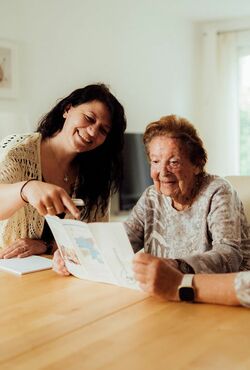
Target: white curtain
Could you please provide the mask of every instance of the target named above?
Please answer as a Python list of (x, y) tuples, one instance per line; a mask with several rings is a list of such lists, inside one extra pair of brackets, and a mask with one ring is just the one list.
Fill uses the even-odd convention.
[(218, 70), (218, 102), (217, 106), (218, 124), (221, 130), (220, 135), (222, 139), (220, 148), (221, 152), (219, 164), (222, 171), (222, 175), (237, 175), (239, 172), (239, 130), (240, 126), (239, 121), (238, 86), (238, 59), (237, 36), (237, 32), (225, 32), (217, 35)]
[(231, 31), (219, 32), (217, 26), (205, 28), (202, 38), (202, 75), (201, 84), (202, 88), (201, 97), (201, 120), (203, 136), (206, 138), (205, 142), (208, 152), (208, 171), (222, 176), (239, 174), (239, 115), (238, 92), (238, 60), (241, 36), (241, 31)]

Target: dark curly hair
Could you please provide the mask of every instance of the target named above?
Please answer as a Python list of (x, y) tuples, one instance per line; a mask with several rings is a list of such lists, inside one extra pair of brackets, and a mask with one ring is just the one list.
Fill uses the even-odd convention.
[(79, 165), (79, 184), (75, 195), (85, 201), (85, 211), (82, 217), (88, 217), (94, 206), (97, 206), (96, 211), (99, 209), (104, 213), (108, 205), (110, 195), (114, 193), (119, 189), (122, 173), (122, 152), (124, 141), (124, 132), (126, 128), (126, 119), (123, 106), (119, 102), (111, 93), (106, 85), (102, 84), (92, 84), (74, 91), (69, 95), (58, 102), (40, 121), (36, 131), (41, 133), (43, 139), (54, 136), (58, 132), (62, 130), (65, 121), (63, 114), (67, 107), (71, 106), (75, 107), (84, 103), (96, 100), (102, 102), (107, 108), (110, 114), (112, 123), (110, 132), (108, 134), (104, 143), (98, 147), (92, 150), (78, 154), (74, 161)]
[(197, 132), (195, 128), (187, 119), (174, 115), (169, 115), (163, 117), (158, 121), (150, 123), (146, 128), (143, 137), (144, 144), (146, 149), (147, 155), (149, 155), (148, 146), (152, 139), (157, 136), (165, 136), (173, 138), (177, 138), (181, 140), (189, 156), (191, 163), (200, 168), (200, 174), (201, 176), (205, 174), (205, 165), (207, 161), (207, 154), (202, 141)]

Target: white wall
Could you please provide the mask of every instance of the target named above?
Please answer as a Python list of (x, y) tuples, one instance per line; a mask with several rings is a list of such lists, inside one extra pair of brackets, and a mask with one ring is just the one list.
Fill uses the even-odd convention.
[(25, 103), (26, 99), (25, 94), (23, 91), (23, 85), (22, 81), (26, 79), (24, 75), (29, 70), (25, 68), (25, 73), (22, 67), (24, 66), (23, 55), (24, 52), (23, 47), (23, 41), (20, 37), (20, 33), (21, 27), (19, 13), (19, 4), (18, 0), (11, 1), (0, 0), (0, 39), (6, 40), (15, 41), (19, 47), (19, 58), (20, 62), (18, 65), (19, 82), (22, 86), (22, 92), (18, 99), (0, 99), (0, 138), (8, 134), (9, 133), (27, 131), (28, 127), (28, 111)]
[(176, 113), (196, 121), (197, 78), (199, 46), (197, 39), (198, 32), (192, 21), (184, 18), (171, 9), (172, 0), (161, 2), (164, 6), (156, 6), (154, 1), (148, 0), (135, 1), (105, 0), (0, 0), (0, 38), (15, 41), (19, 48), (19, 80), (20, 88), (18, 100), (0, 100), (0, 126), (5, 118), (1, 120), (1, 113), (15, 115), (19, 126), (16, 131), (26, 130), (28, 121), (31, 127), (35, 127), (37, 120), (53, 106), (57, 99), (66, 95), (74, 89), (87, 84), (99, 81), (109, 84), (113, 92), (124, 105), (128, 120), (128, 131), (143, 131), (146, 124), (166, 114)]

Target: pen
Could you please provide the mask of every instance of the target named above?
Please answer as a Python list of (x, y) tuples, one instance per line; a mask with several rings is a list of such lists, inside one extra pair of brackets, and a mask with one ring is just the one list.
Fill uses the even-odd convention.
[[(82, 199), (78, 198), (72, 198), (72, 200), (76, 207), (79, 207), (84, 206), (84, 201)], [(66, 213), (64, 212), (56, 215), (58, 216), (58, 217), (62, 219), (65, 217)]]
[(84, 206), (84, 201), (82, 199), (78, 198), (72, 198), (73, 203), (77, 206)]

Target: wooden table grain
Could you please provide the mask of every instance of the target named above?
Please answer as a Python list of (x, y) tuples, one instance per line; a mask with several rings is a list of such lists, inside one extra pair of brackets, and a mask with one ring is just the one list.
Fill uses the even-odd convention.
[(13, 369), (31, 370), (42, 369), (82, 369), (90, 370), (94, 369), (117, 370), (210, 369), (214, 370), (219, 369), (250, 369), (250, 310), (239, 307), (228, 307), (202, 304), (170, 303), (150, 297), (143, 293), (110, 285), (88, 282), (72, 277), (63, 278), (48, 270), (19, 277), (5, 272), (0, 272), (0, 369), (8, 370)]

